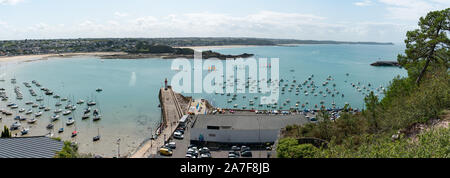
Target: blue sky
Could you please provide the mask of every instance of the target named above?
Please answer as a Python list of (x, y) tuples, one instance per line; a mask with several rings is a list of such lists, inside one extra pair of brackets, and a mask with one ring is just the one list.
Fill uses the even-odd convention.
[(450, 7), (450, 0), (309, 0), (164, 0), (50, 0), (0, 0), (0, 40), (58, 38), (135, 37), (246, 37), (281, 38), (324, 40), (361, 41), (393, 42), (397, 43), (403, 41), (406, 31), (417, 27), (418, 17), (426, 15), (427, 11), (444, 9)]

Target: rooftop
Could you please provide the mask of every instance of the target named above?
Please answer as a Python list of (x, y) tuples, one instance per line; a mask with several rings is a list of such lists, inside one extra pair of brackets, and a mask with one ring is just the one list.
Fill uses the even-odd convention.
[(244, 114), (240, 115), (230, 114), (219, 114), (215, 115), (198, 115), (198, 116), (195, 122), (194, 128), (206, 128), (209, 126), (218, 126), (222, 128), (232, 129), (237, 130), (252, 130), (265, 129), (269, 130), (274, 129), (278, 130), (287, 126), (296, 124), (299, 125), (304, 124), (308, 122), (306, 118), (302, 115), (276, 115), (254, 114)]
[(32, 137), (22, 137), (4, 138), (0, 138), (0, 158), (53, 158), (56, 152), (61, 150), (64, 144), (63, 142), (48, 137), (42, 136), (36, 136)]

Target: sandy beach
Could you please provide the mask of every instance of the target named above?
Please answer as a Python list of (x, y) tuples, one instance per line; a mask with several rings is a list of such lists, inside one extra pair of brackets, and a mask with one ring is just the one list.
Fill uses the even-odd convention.
[(84, 56), (97, 56), (114, 55), (127, 54), (123, 52), (88, 52), (86, 53), (71, 53), (51, 54), (32, 55), (12, 56), (0, 56), (0, 63), (3, 62), (28, 62), (36, 60), (45, 60), (49, 58), (64, 57)]

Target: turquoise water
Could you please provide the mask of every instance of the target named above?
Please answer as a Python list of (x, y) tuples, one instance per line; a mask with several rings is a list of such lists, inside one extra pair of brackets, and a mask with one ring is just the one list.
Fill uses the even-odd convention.
[[(92, 108), (99, 108), (103, 117), (99, 122), (93, 122), (92, 118), (87, 120), (81, 120), (82, 111), (87, 105), (78, 105), (75, 113), (69, 116), (76, 118), (76, 125), (66, 127), (64, 123), (68, 116), (55, 123), (55, 127), (52, 131), (56, 136), (80, 143), (80, 151), (99, 154), (106, 156), (115, 156), (117, 152), (116, 139), (121, 138), (120, 149), (122, 155), (136, 148), (144, 139), (148, 138), (161, 119), (158, 96), (159, 88), (163, 86), (165, 77), (169, 79), (177, 72), (170, 70), (172, 60), (153, 59), (137, 60), (129, 60), (109, 59), (103, 61), (94, 57), (83, 56), (63, 59), (58, 58), (13, 64), (2, 64), (1, 71), (4, 75), (5, 82), (0, 82), (0, 87), (5, 88), (11, 102), (18, 104), (20, 108), (28, 109), (32, 106), (24, 105), (28, 101), (35, 101), (22, 82), (36, 80), (44, 87), (51, 89), (57, 94), (75, 101), (80, 99), (97, 101), (98, 105)], [(297, 80), (297, 84), (302, 83), (311, 75), (315, 75), (312, 79), (318, 87), (316, 91), (335, 88), (346, 96), (325, 97), (312, 95), (305, 96), (302, 89), (299, 95), (295, 95), (295, 86), (292, 92), (288, 92), (288, 86), (285, 93), (281, 95), (277, 109), (295, 107), (296, 100), (301, 104), (310, 103), (304, 107), (312, 109), (323, 100), (326, 107), (331, 107), (331, 103), (335, 102), (337, 107), (342, 107), (346, 101), (354, 107), (362, 108), (364, 95), (369, 92), (359, 92), (350, 84), (360, 82), (360, 86), (371, 84), (370, 90), (374, 90), (381, 85), (386, 87), (391, 79), (398, 75), (405, 76), (407, 71), (394, 67), (373, 67), (369, 64), (379, 59), (388, 60), (395, 60), (397, 55), (405, 49), (401, 46), (351, 45), (303, 45), (296, 47), (253, 47), (222, 49), (215, 50), (227, 54), (254, 53), (255, 57), (280, 58), (280, 78), (289, 81), (282, 83), (292, 84), (292, 80)], [(259, 99), (253, 99), (256, 94), (240, 94), (230, 103), (226, 102), (233, 96), (217, 94), (184, 94), (197, 98), (206, 98), (218, 107), (233, 108), (236, 103), (239, 109), (246, 104), (247, 109), (267, 109), (267, 106), (258, 106)], [(49, 117), (54, 113), (45, 113), (38, 121), (36, 125), (22, 124), (30, 128), (31, 135), (42, 135), (49, 132), (44, 128), (50, 121)], [(55, 108), (56, 99), (44, 95), (36, 86), (32, 85), (34, 90), (45, 98), (41, 104)], [(20, 86), (24, 99), (20, 101), (15, 101), (14, 86)], [(13, 121), (12, 117), (1, 120), (0, 125), (10, 125)], [(97, 135), (98, 128), (102, 137), (100, 142), (92, 142), (92, 137)], [(332, 76), (333, 80), (324, 88), (322, 84), (328, 76)], [(79, 137), (71, 138), (70, 134), (74, 130), (80, 131)], [(64, 125), (66, 130), (63, 134), (58, 134), (57, 130)], [(10, 81), (14, 76), (17, 80), (17, 84), (13, 85)], [(255, 100), (255, 106), (249, 106), (249, 100)], [(1, 101), (1, 108), (6, 108), (6, 102)], [(94, 90), (99, 87), (104, 89), (99, 93)], [(291, 102), (282, 105), (289, 98)], [(381, 98), (383, 93), (377, 92)], [(335, 83), (336, 87), (331, 86)]]

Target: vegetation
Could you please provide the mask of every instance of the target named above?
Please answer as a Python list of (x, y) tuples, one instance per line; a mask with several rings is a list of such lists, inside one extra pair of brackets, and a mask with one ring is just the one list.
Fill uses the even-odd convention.
[(77, 151), (78, 151), (78, 145), (74, 144), (73, 144), (69, 141), (65, 141), (62, 150), (56, 153), (55, 158), (76, 158), (80, 157), (80, 156)]
[(4, 126), (4, 128), (1, 134), (0, 138), (11, 138), (11, 132), (10, 132), (8, 127)]
[[(450, 84), (448, 59), (449, 59), (449, 40), (447, 36), (449, 34), (450, 8), (440, 11), (430, 12), (425, 18), (421, 18), (419, 24), (420, 29), (408, 32), (406, 42), (406, 55), (399, 55), (398, 61), (408, 72), (408, 77), (403, 78), (397, 77), (391, 81), (390, 85), (385, 92), (385, 96), (381, 101), (371, 92), (365, 99), (366, 110), (355, 114), (344, 111), (339, 118), (334, 121), (330, 121), (325, 114), (321, 114), (321, 121), (317, 123), (312, 123), (301, 126), (288, 126), (283, 133), (286, 138), (294, 138), (311, 137), (318, 138), (328, 141), (327, 148), (321, 148), (311, 157), (450, 157), (450, 146), (448, 141), (450, 131), (448, 125), (440, 128), (426, 130), (417, 136), (409, 134), (417, 124), (426, 126), (437, 120), (449, 120), (450, 114), (442, 114), (450, 109)], [(279, 157), (297, 157), (298, 145), (293, 141), (280, 142), (277, 149)]]

